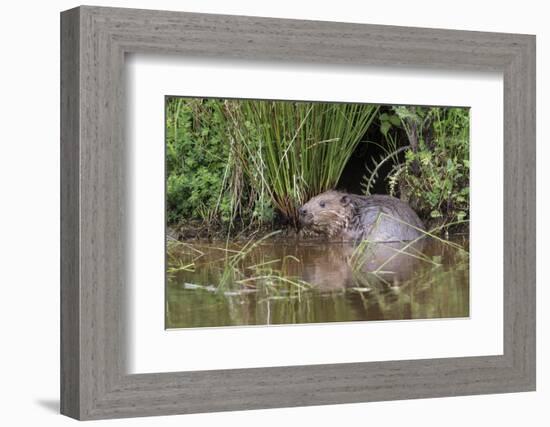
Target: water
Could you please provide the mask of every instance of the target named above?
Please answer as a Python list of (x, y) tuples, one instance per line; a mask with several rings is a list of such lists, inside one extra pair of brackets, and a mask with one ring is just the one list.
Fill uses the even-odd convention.
[(392, 243), (364, 243), (358, 246), (354, 244), (268, 240), (236, 244), (197, 242), (170, 244), (167, 257), (166, 328), (179, 328), (359, 321), (469, 317), (469, 262), (466, 241), (455, 240), (451, 245), (431, 238), (425, 238), (414, 244)]

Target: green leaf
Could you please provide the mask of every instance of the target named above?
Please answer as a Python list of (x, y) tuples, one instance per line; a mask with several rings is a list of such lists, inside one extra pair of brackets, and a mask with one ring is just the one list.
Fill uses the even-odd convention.
[(381, 123), (380, 129), (381, 133), (386, 137), (388, 132), (391, 127), (391, 125), (389, 122), (385, 121)]
[(389, 117), (389, 119), (392, 125), (396, 126), (400, 126), (401, 125), (401, 121), (399, 117), (397, 115), (393, 115)]

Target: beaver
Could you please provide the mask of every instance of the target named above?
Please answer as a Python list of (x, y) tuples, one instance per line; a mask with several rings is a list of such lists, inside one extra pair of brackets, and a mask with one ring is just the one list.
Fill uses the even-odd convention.
[(320, 194), (312, 198), (299, 209), (299, 215), (300, 223), (304, 228), (309, 229), (332, 240), (343, 241), (355, 241), (366, 240), (378, 242), (390, 242), (415, 240), (423, 235), (424, 225), (417, 215), (408, 204), (394, 197), (387, 195), (376, 195), (364, 196), (331, 190)]

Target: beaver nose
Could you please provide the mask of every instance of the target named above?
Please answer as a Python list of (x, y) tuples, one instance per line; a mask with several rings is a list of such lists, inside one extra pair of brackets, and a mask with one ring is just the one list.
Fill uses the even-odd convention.
[(299, 210), (299, 214), (302, 215), (306, 215), (307, 213), (307, 209), (303, 208), (300, 208)]

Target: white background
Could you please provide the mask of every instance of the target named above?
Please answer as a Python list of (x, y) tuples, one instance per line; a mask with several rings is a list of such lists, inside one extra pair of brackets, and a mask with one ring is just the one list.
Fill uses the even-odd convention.
[[(301, 66), (298, 70), (290, 65), (244, 61), (206, 61), (133, 54), (127, 61), (128, 144), (130, 148), (130, 200), (128, 220), (131, 224), (130, 265), (130, 316), (127, 322), (131, 329), (129, 352), (132, 373), (280, 366), (502, 354), (502, 269), (503, 186), (502, 143), (503, 85), (500, 73), (463, 73), (419, 70), (395, 70), (379, 67), (364, 67), (350, 71), (343, 67)], [(165, 255), (164, 218), (164, 106), (166, 94), (172, 95), (315, 100), (357, 102), (470, 106), (471, 162), (471, 248), (470, 319), (439, 319), (384, 322), (339, 322), (321, 325), (280, 325), (276, 327), (234, 327), (173, 330), (167, 333), (164, 329), (164, 259)], [(188, 351), (210, 347), (212, 342), (224, 350), (222, 358), (218, 352)], [(249, 343), (255, 343), (252, 352)]]
[[(59, 11), (79, 4), (71, 1), (29, 2), (3, 4), (2, 15), (2, 61), (0, 85), (1, 102), (0, 211), (0, 280), (3, 292), (1, 300), (2, 348), (0, 356), (3, 369), (0, 389), (2, 406), (0, 418), (3, 425), (67, 425), (74, 422), (57, 414), (59, 374), (59, 107)], [(104, 424), (127, 426), (169, 425), (206, 426), (229, 425), (249, 426), (313, 424), (319, 426), (333, 426), (344, 422), (392, 425), (424, 426), (458, 426), (488, 424), (502, 426), (545, 426), (549, 424), (550, 374), (547, 361), (550, 338), (547, 325), (550, 319), (548, 291), (544, 286), (548, 280), (548, 270), (543, 268), (549, 254), (544, 240), (549, 238), (548, 227), (540, 219), (549, 216), (548, 196), (549, 162), (549, 148), (542, 143), (550, 137), (547, 118), (550, 114), (548, 83), (550, 64), (548, 14), (542, 1), (502, 2), (460, 0), (455, 2), (395, 0), (391, 2), (361, 2), (350, 0), (334, 2), (283, 0), (269, 2), (232, 0), (158, 1), (97, 1), (96, 4), (118, 6), (325, 20), (493, 31), (537, 33), (538, 91), (537, 115), (538, 129), (538, 287), (538, 392), (314, 407), (109, 421)]]

